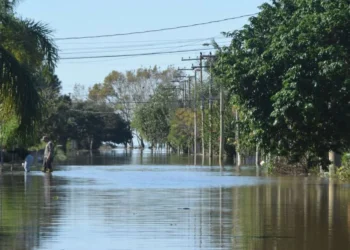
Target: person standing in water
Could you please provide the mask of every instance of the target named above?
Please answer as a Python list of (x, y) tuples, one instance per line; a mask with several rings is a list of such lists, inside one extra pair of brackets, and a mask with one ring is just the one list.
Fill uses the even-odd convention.
[(40, 139), (46, 143), (44, 154), (43, 163), (43, 172), (46, 172), (47, 170), (47, 169), (51, 172), (53, 171), (52, 167), (54, 152), (54, 146), (52, 142), (47, 135), (42, 137), (44, 138)]

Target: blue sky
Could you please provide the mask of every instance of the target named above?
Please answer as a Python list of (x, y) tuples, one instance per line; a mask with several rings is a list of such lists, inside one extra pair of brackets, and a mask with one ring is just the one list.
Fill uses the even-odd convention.
[[(169, 1), (163, 0), (140, 0), (128, 1), (106, 0), (24, 0), (18, 7), (16, 11), (18, 15), (46, 23), (53, 29), (55, 38), (63, 37), (96, 35), (121, 33), (171, 27), (204, 22), (238, 16), (257, 12), (260, 5), (267, 1), (259, 0), (236, 1), (230, 0), (202, 1), (186, 0)], [(202, 45), (206, 38), (216, 37), (219, 44), (227, 44), (229, 40), (220, 38), (221, 31), (230, 31), (241, 28), (247, 21), (247, 17), (238, 20), (234, 20), (197, 27), (154, 33), (108, 38), (61, 41), (57, 41), (61, 57), (127, 54), (205, 48)], [(188, 52), (179, 54), (107, 59), (60, 60), (56, 72), (62, 82), (62, 93), (72, 92), (74, 84), (78, 83), (88, 87), (98, 82), (102, 82), (105, 76), (113, 70), (122, 71), (157, 65), (165, 69), (169, 64), (178, 67), (190, 67), (192, 62), (181, 62), (182, 57), (197, 57), (200, 52)]]

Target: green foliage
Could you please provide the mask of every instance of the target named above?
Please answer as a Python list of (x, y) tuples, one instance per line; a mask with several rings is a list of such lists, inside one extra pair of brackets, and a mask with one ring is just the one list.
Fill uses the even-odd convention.
[(67, 158), (67, 156), (66, 156), (64, 151), (60, 148), (57, 148), (56, 146), (55, 153), (55, 160), (60, 161), (65, 161)]
[(71, 116), (69, 117), (69, 121), (73, 126), (74, 135), (69, 136), (72, 139), (77, 139), (80, 147), (86, 149), (92, 148), (95, 149), (101, 146), (102, 142), (107, 142), (119, 144), (124, 143), (128, 143), (132, 138), (130, 127), (128, 122), (121, 118), (119, 114), (114, 113), (113, 109), (104, 104), (100, 104), (89, 101), (80, 101), (82, 102), (73, 103)]
[(194, 121), (194, 114), (191, 110), (183, 108), (180, 108), (175, 111), (175, 114), (172, 119), (170, 123), (170, 129), (168, 137), (168, 140), (171, 145), (176, 146), (187, 148), (189, 146), (193, 145), (194, 131), (193, 125)]
[[(58, 57), (57, 49), (50, 36), (52, 31), (45, 25), (41, 23), (26, 19), (21, 19), (14, 14), (14, 8), (17, 1), (0, 0), (0, 66), (0, 113), (7, 121), (11, 121), (11, 134), (23, 143), (28, 143), (32, 141), (35, 136), (35, 130), (41, 117), (42, 100), (38, 88), (47, 74), (52, 76)], [(17, 120), (17, 126), (13, 121)], [(17, 118), (10, 118), (13, 116)]]
[(350, 153), (344, 153), (342, 157), (342, 166), (336, 170), (336, 173), (339, 178), (343, 180), (348, 179), (350, 179)]
[(61, 144), (65, 151), (65, 143), (68, 138), (76, 137), (76, 128), (77, 124), (73, 120), (73, 114), (71, 110), (73, 105), (72, 101), (68, 95), (64, 95), (57, 98), (52, 99), (52, 101), (45, 106), (46, 113), (43, 120), (40, 125), (39, 130), (41, 135), (48, 135), (51, 139), (55, 141), (56, 144)]
[(155, 91), (155, 94), (151, 97), (149, 101), (136, 109), (132, 125), (146, 140), (154, 144), (159, 143), (165, 143), (167, 139), (170, 129), (170, 124), (171, 118), (175, 110), (178, 105), (176, 90), (174, 87), (169, 84), (165, 85), (159, 85)]
[(350, 7), (348, 1), (342, 0), (337, 1), (307, 0), (294, 1), (286, 0), (281, 0), (260, 6), (261, 11), (256, 17), (252, 17), (249, 23), (241, 30), (225, 34), (233, 39), (229, 47), (225, 47), (217, 52), (218, 59), (215, 66), (215, 74), (223, 78), (226, 85), (232, 92), (232, 101), (238, 106), (246, 127), (242, 132), (243, 136), (259, 143), (262, 149), (275, 155), (285, 156), (292, 161), (300, 161), (306, 153), (324, 167), (328, 165), (327, 153), (331, 150), (337, 152), (347, 149), (350, 142), (350, 135), (347, 131), (350, 123), (350, 84), (349, 69), (350, 47), (349, 41), (350, 27)]
[[(214, 154), (219, 153), (220, 131), (220, 112), (219, 93), (220, 85), (223, 85), (223, 78), (219, 75), (215, 75), (215, 78), (213, 75), (212, 94), (212, 111), (211, 113), (212, 127), (210, 130), (209, 117), (209, 87), (210, 81), (203, 81), (203, 90), (197, 89), (198, 95), (197, 99), (202, 101), (197, 105), (198, 114), (198, 118), (197, 127), (201, 122), (201, 117), (200, 113), (201, 105), (203, 105), (204, 111), (204, 135), (205, 145), (209, 145), (209, 130), (212, 134), (212, 149)], [(224, 129), (224, 149), (228, 158), (232, 158), (236, 151), (235, 131), (237, 123), (235, 119), (235, 109), (233, 105), (229, 100), (228, 96), (228, 92), (224, 87), (224, 111), (223, 115)], [(201, 133), (199, 133), (197, 138), (201, 139)]]
[(69, 139), (77, 141), (80, 149), (97, 149), (103, 142), (120, 144), (129, 142), (132, 138), (129, 123), (116, 114), (112, 108), (103, 103), (98, 103), (91, 101), (78, 101), (72, 102), (69, 96), (61, 96), (56, 99), (56, 103), (52, 108), (46, 120), (43, 122), (40, 130), (41, 134), (45, 134), (55, 141), (56, 144), (62, 146), (63, 151), (66, 151), (67, 142)]
[(342, 180), (346, 180), (350, 179), (350, 169), (343, 166), (339, 168), (336, 171), (336, 175)]
[(342, 166), (343, 167), (338, 168), (336, 172), (336, 175), (342, 180), (346, 180), (350, 179), (350, 169)]
[(350, 153), (345, 153), (344, 155), (343, 153), (342, 160), (342, 165), (345, 169), (346, 168), (350, 169)]
[[(171, 81), (178, 71), (171, 66), (162, 71), (159, 67), (155, 66), (152, 68), (141, 68), (134, 70), (130, 70), (125, 72), (113, 71), (107, 75), (102, 83), (98, 83), (89, 89), (89, 99), (100, 103), (104, 103), (110, 106), (122, 116), (122, 118), (129, 122), (132, 122), (133, 128), (136, 132), (134, 133), (137, 137), (142, 147), (144, 147), (142, 135), (148, 136), (153, 140), (160, 141), (163, 139), (157, 139), (160, 135), (160, 138), (164, 138), (165, 134), (158, 135), (154, 136), (157, 131), (149, 131), (151, 128), (145, 127), (141, 120), (150, 120), (146, 117), (142, 117), (142, 112), (153, 112), (151, 105), (144, 107), (144, 104), (149, 101), (154, 95), (159, 86), (170, 85)], [(155, 125), (163, 129), (167, 130), (167, 127), (163, 123), (159, 121), (160, 116), (155, 115), (154, 119), (159, 122)], [(140, 115), (135, 116), (136, 112)]]

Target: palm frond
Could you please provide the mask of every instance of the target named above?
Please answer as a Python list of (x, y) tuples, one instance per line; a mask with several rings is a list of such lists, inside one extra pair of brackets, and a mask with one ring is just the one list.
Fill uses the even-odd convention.
[(217, 50), (221, 52), (222, 50), (218, 43), (214, 40), (216, 39), (212, 39), (211, 42), (212, 46)]
[(58, 50), (51, 36), (51, 35), (53, 31), (45, 24), (41, 22), (36, 22), (33, 20), (25, 19), (27, 20), (21, 20), (22, 24), (25, 26), (30, 37), (34, 38), (37, 42), (38, 47), (43, 54), (44, 55), (44, 59), (50, 70), (53, 71), (55, 67), (58, 60)]
[(1, 115), (10, 115), (14, 113), (18, 117), (19, 125), (19, 131), (25, 136), (29, 136), (33, 131), (34, 133), (35, 124), (40, 118), (40, 111), (41, 105), (40, 96), (35, 87), (35, 78), (26, 67), (18, 62), (14, 56), (3, 47), (0, 45), (0, 101), (2, 110)]
[[(47, 65), (50, 71), (53, 72), (58, 59), (58, 50), (51, 36), (52, 32), (46, 24), (28, 19), (19, 19), (12, 15), (0, 15), (0, 21), (2, 24), (2, 45), (9, 51), (20, 54), (22, 58), (18, 58), (21, 62), (26, 63), (30, 66), (34, 65), (39, 67), (38, 63)], [(27, 58), (24, 61), (23, 58)]]
[(0, 0), (0, 8), (1, 12), (8, 13), (13, 13), (14, 9), (18, 4), (18, 3), (22, 1), (23, 0)]

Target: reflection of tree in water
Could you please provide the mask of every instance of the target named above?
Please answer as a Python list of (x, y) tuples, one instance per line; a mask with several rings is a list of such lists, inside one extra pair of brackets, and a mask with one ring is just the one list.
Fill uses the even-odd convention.
[[(286, 181), (282, 178), (278, 182), (265, 185), (245, 186), (240, 186), (229, 188), (214, 188), (201, 190), (199, 203), (195, 205), (196, 213), (191, 208), (192, 215), (199, 231), (195, 234), (200, 240), (200, 247), (206, 249), (208, 244), (216, 249), (243, 249), (252, 250), (259, 249), (263, 250), (278, 249), (290, 250), (301, 249), (319, 250), (324, 249), (350, 249), (350, 215), (349, 190), (343, 186), (334, 182), (324, 182), (317, 180), (310, 181), (309, 179), (295, 178)], [(341, 218), (348, 218), (347, 221)]]
[(348, 202), (348, 209), (347, 213), (348, 225), (348, 231), (349, 237), (348, 238), (350, 241), (350, 202)]
[(0, 249), (30, 249), (40, 247), (40, 239), (43, 237), (53, 235), (56, 229), (53, 223), (58, 217), (60, 213), (59, 200), (52, 198), (58, 196), (57, 191), (53, 187), (59, 184), (57, 180), (49, 174), (45, 174), (45, 176), (37, 176), (24, 173), (25, 174), (0, 175)]
[(317, 180), (311, 181), (307, 179), (295, 178), (285, 182), (282, 177), (277, 184), (263, 185), (259, 185), (251, 187), (235, 187), (232, 191), (233, 200), (232, 213), (232, 238), (233, 250), (236, 247), (247, 249), (283, 249), (287, 250), (292, 249), (350, 249), (350, 244), (348, 237), (350, 230), (347, 226), (347, 221), (340, 219), (345, 217), (347, 213), (346, 206), (341, 205), (346, 203), (349, 196), (349, 190), (336, 183), (330, 182), (324, 182)]

